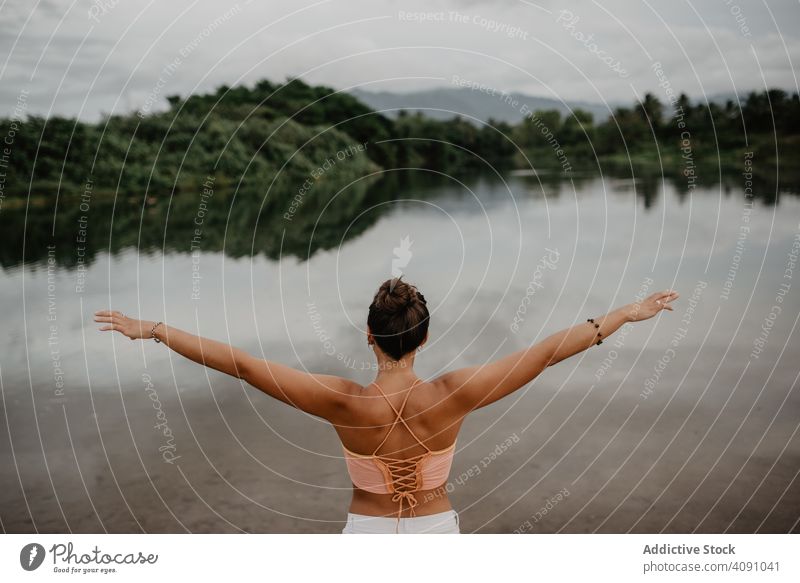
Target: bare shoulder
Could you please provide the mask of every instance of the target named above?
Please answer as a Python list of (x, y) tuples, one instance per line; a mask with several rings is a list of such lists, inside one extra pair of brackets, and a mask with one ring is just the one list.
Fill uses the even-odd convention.
[(329, 391), (328, 398), (325, 399), (329, 404), (328, 410), (330, 414), (327, 418), (331, 421), (336, 420), (341, 421), (349, 418), (358, 412), (360, 403), (362, 402), (360, 398), (365, 387), (359, 383), (347, 378), (330, 375), (315, 375)]
[(349, 379), (332, 374), (308, 374), (307, 384), (311, 385), (308, 390), (300, 391), (293, 405), (299, 408), (332, 422), (342, 418), (344, 412), (352, 409), (353, 398), (361, 390), (361, 385)]
[(334, 375), (320, 374), (311, 375), (319, 382), (322, 387), (330, 392), (330, 397), (331, 401), (337, 401), (344, 402), (348, 401), (350, 397), (356, 397), (363, 389), (362, 385), (350, 379)]
[(465, 399), (465, 379), (469, 377), (469, 373), (465, 374), (465, 369), (461, 369), (444, 373), (427, 382), (430, 388), (430, 393), (436, 400), (448, 409), (459, 410), (464, 409)]
[(446, 372), (431, 381), (431, 384), (435, 385), (437, 389), (447, 396), (452, 396), (457, 397), (458, 395), (478, 372), (481, 367), (473, 366)]
[(455, 375), (453, 375), (459, 371), (449, 371), (425, 382), (431, 387), (432, 392), (443, 394), (441, 396), (448, 396), (453, 390), (456, 387), (457, 383)]

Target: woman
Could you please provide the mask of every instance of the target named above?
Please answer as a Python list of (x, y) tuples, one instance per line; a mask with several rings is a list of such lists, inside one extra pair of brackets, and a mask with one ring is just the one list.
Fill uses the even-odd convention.
[(375, 295), (368, 314), (367, 343), (373, 348), (378, 364), (377, 379), (365, 387), (341, 377), (307, 373), (270, 361), (259, 359), (229, 345), (189, 334), (164, 323), (136, 320), (114, 311), (98, 311), (94, 321), (104, 323), (101, 331), (117, 331), (132, 339), (154, 339), (187, 358), (243, 380), (278, 400), (331, 422), (340, 437), (353, 484), (353, 495), (344, 533), (406, 532), (459, 533), (458, 515), (451, 507), (445, 487), (459, 430), (467, 414), (503, 398), (531, 381), (544, 369), (599, 343), (627, 322), (647, 320), (662, 310), (672, 310), (670, 303), (679, 296), (675, 291), (664, 291), (552, 335), (541, 342), (490, 363), (453, 371), (426, 382), (414, 373), (415, 354), (428, 338), (429, 314), (424, 296), (413, 286), (398, 278), (384, 282)]

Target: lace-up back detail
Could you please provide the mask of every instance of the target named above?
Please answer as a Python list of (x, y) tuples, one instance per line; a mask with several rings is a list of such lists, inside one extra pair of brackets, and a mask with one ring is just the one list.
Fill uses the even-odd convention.
[[(349, 473), (355, 486), (366, 491), (382, 494), (393, 494), (392, 501), (399, 503), (398, 516), (398, 524), (404, 505), (408, 506), (411, 516), (415, 516), (414, 509), (418, 504), (413, 492), (436, 488), (445, 483), (449, 474), (456, 443), (442, 450), (432, 450), (418, 438), (403, 417), (403, 413), (411, 393), (419, 378), (408, 391), (399, 410), (394, 406), (377, 383), (373, 383), (395, 413), (395, 418), (389, 430), (370, 456), (352, 452), (343, 446)], [(399, 422), (402, 423), (414, 439), (425, 449), (424, 453), (402, 459), (377, 454), (379, 450), (385, 443)]]

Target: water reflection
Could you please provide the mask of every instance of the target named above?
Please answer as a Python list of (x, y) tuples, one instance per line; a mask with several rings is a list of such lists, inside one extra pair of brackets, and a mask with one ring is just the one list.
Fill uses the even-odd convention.
[[(149, 343), (136, 344), (95, 331), (89, 313), (106, 305), (226, 341), (263, 357), (315, 372), (338, 374), (366, 384), (375, 377), (364, 331), (368, 299), (391, 268), (392, 250), (404, 236), (413, 240), (407, 278), (422, 287), (432, 309), (431, 338), (417, 358), (422, 377), (480, 363), (528, 345), (557, 330), (632, 300), (635, 293), (673, 286), (684, 294), (675, 310), (548, 370), (526, 389), (470, 417), (461, 429), (454, 476), (477, 463), (514, 433), (521, 439), (487, 470), (453, 490), (465, 530), (512, 532), (553, 493), (568, 485), (571, 495), (541, 527), (543, 531), (691, 531), (789, 531), (798, 497), (787, 495), (796, 476), (797, 365), (792, 361), (800, 299), (793, 291), (780, 299), (780, 318), (771, 319), (799, 233), (800, 201), (797, 197), (746, 199), (734, 176), (728, 186), (699, 187), (690, 195), (670, 181), (577, 175), (567, 181), (554, 175), (445, 177), (421, 171), (410, 181), (398, 172), (372, 184), (354, 183), (328, 206), (305, 200), (290, 223), (226, 192), (215, 193), (204, 212), (199, 257), (190, 256), (199, 199), (177, 196), (171, 203), (92, 199), (85, 243), (76, 241), (81, 210), (60, 202), (53, 235), (53, 207), (4, 208), (0, 214), (5, 272), (0, 284), (6, 334), (0, 344), (3, 398), (17, 467), (7, 454), (3, 463), (21, 472), (0, 494), (4, 525), (11, 531), (138, 531), (224, 530), (232, 524), (257, 532), (336, 532), (345, 510), (350, 487), (335, 436), (330, 427)], [(180, 468), (162, 462), (150, 383), (175, 436)], [(742, 503), (719, 496), (725, 489), (754, 495), (736, 519)], [(186, 496), (188, 481), (207, 504)], [(77, 264), (79, 245), (85, 245), (85, 272)], [(29, 515), (18, 482), (35, 503)], [(224, 510), (224, 519), (207, 512), (208, 505)], [(536, 273), (543, 256), (552, 267)]]
[[(232, 258), (262, 255), (273, 260), (285, 255), (304, 259), (358, 237), (393, 206), (382, 204), (403, 199), (467, 198), (490, 191), (507, 190), (508, 195), (546, 199), (594, 190), (588, 187), (601, 180), (601, 193), (634, 192), (646, 212), (653, 208), (665, 186), (670, 185), (678, 203), (685, 203), (693, 191), (682, 175), (632, 175), (623, 168), (611, 168), (615, 171), (601, 176), (595, 172), (577, 172), (566, 178), (559, 170), (521, 171), (506, 174), (468, 174), (456, 177), (429, 170), (393, 171), (340, 184), (324, 184), (307, 193), (303, 192), (293, 198), (285, 192), (268, 194), (261, 198), (240, 194), (229, 188), (215, 189), (206, 197), (200, 187), (196, 196), (185, 193), (172, 197), (116, 197), (96, 194), (86, 200), (74, 195), (62, 195), (58, 201), (33, 196), (30, 200), (14, 198), (4, 200), (0, 217), (0, 264), (4, 268), (43, 263), (49, 254), (58, 265), (70, 268), (91, 264), (99, 252), (115, 254), (133, 248), (144, 254), (163, 252), (191, 253), (222, 252)], [(712, 168), (699, 175), (695, 187), (720, 191), (725, 198), (742, 198), (742, 176), (720, 173)], [(782, 178), (781, 185), (760, 175), (754, 178), (754, 193), (761, 205), (778, 205), (782, 194), (796, 195), (800, 190), (795, 181)]]

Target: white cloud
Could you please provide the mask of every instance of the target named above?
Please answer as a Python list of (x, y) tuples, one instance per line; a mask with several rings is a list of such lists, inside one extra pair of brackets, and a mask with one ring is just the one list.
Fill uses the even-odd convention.
[[(402, 91), (447, 84), (454, 74), (507, 91), (519, 91), (571, 100), (629, 102), (637, 92), (660, 91), (650, 65), (659, 60), (675, 89), (696, 97), (762, 88), (762, 72), (768, 85), (796, 90), (792, 64), (800, 59), (800, 6), (795, 2), (770, 2), (768, 9), (758, 1), (684, 3), (574, 2), (569, 7), (578, 20), (570, 30), (556, 20), (562, 4), (529, 0), (480, 1), (364, 0), (228, 2), (205, 0), (174, 0), (164, 3), (105, 0), (80, 0), (71, 5), (50, 2), (33, 5), (19, 0), (10, 0), (0, 11), (0, 56), (8, 59), (0, 81), (0, 113), (9, 113), (21, 88), (31, 89), (30, 111), (62, 114), (94, 119), (103, 111), (126, 111), (142, 105), (167, 65), (180, 58), (180, 64), (166, 79), (161, 95), (209, 90), (219, 85), (304, 75), (310, 83), (321, 83), (339, 88), (356, 85)], [(434, 14), (438, 20), (412, 21), (398, 17), (400, 12)], [(202, 38), (184, 59), (181, 50), (214, 24), (212, 32)], [(617, 60), (629, 75), (624, 79), (600, 59)], [(73, 61), (72, 56), (88, 32), (88, 37)], [(33, 17), (22, 27), (33, 7)], [(61, 92), (55, 92), (65, 76)]]

